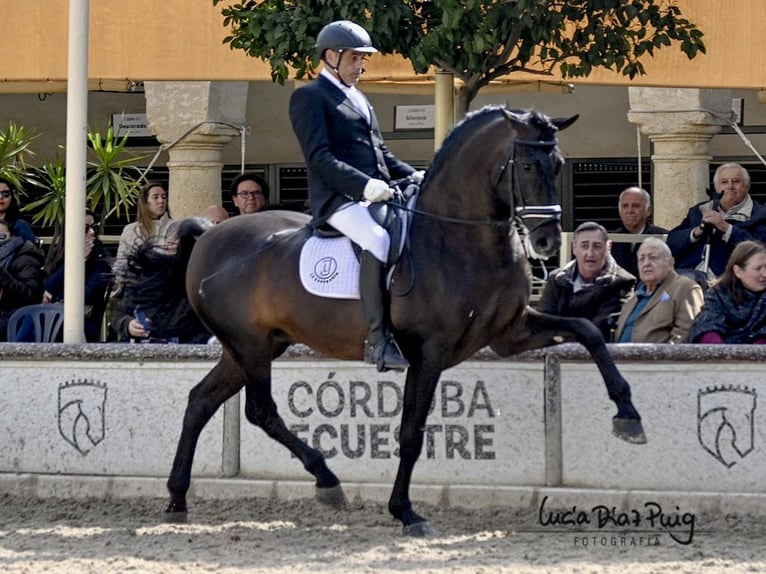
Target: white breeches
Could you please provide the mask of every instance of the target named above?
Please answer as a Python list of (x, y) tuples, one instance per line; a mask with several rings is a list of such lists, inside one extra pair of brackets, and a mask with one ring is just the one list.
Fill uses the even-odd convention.
[(327, 223), (342, 233), (364, 250), (369, 251), (376, 259), (386, 263), (390, 244), (390, 238), (386, 230), (373, 219), (365, 205), (351, 202), (342, 206), (331, 216), (327, 219)]

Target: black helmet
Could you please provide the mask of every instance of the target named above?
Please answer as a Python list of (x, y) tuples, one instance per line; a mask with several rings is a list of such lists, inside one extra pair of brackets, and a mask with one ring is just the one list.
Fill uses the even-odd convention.
[(316, 48), (317, 54), (321, 59), (328, 48), (336, 51), (351, 50), (368, 53), (374, 53), (378, 50), (373, 47), (371, 39), (367, 31), (359, 25), (351, 21), (344, 20), (333, 22), (323, 27), (317, 38)]

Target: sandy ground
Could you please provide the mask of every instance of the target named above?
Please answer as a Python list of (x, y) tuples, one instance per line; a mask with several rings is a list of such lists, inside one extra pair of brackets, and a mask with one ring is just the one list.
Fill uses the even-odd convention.
[(288, 503), (256, 498), (233, 501), (192, 500), (188, 525), (163, 524), (160, 520), (164, 499), (57, 500), (24, 498), (0, 495), (0, 572), (33, 574), (140, 573), (234, 573), (255, 572), (286, 573), (442, 572), (471, 573), (558, 574), (755, 573), (766, 573), (766, 518), (753, 516), (697, 516), (692, 543), (679, 545), (665, 532), (575, 532), (576, 526), (541, 526), (537, 509), (442, 509), (423, 504), (416, 505), (439, 531), (438, 537), (412, 540), (401, 536), (401, 529), (381, 504), (351, 504), (341, 511), (324, 507), (310, 499)]

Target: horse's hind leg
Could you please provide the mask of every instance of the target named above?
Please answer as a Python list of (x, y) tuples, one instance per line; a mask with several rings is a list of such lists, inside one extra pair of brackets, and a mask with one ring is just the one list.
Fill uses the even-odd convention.
[(187, 506), (186, 495), (190, 486), (192, 465), (198, 439), (203, 429), (221, 405), (229, 398), (236, 394), (245, 385), (245, 377), (243, 372), (225, 351), (222, 358), (206, 377), (190, 391), (184, 416), (182, 430), (173, 464), (167, 483), (170, 496), (169, 504), (165, 512), (165, 521), (170, 522), (182, 522), (186, 520)]
[(271, 386), (271, 360), (256, 363), (249, 360), (246, 368), (248, 376), (246, 388), (245, 415), (251, 423), (263, 429), (267, 435), (289, 449), (302, 463), (305, 469), (316, 478), (317, 498), (320, 502), (334, 506), (342, 506), (345, 502), (339, 479), (327, 466), (323, 454), (309, 446), (288, 429), (280, 415), (272, 397)]
[(584, 319), (561, 317), (540, 313), (530, 308), (526, 316), (526, 326), (531, 336), (523, 350), (549, 346), (561, 341), (555, 338), (564, 335), (569, 341), (573, 338), (588, 350), (602, 375), (610, 398), (616, 404), (618, 411), (613, 420), (613, 434), (621, 439), (634, 444), (643, 444), (647, 442), (639, 414), (632, 402), (630, 386), (619, 371), (609, 353), (600, 331), (592, 322)]

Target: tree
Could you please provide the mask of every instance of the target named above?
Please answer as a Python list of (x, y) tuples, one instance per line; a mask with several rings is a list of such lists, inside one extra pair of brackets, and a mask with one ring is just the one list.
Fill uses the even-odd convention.
[[(614, 70), (632, 78), (645, 73), (641, 60), (666, 47), (675, 45), (691, 59), (705, 50), (701, 32), (694, 23), (683, 17), (679, 8), (672, 0), (290, 0), (248, 0), (243, 3), (227, 3), (222, 10), (224, 25), (231, 33), (222, 40), (229, 45), (270, 63), (273, 81), (283, 84), (293, 68), (297, 79), (313, 75), (319, 62), (314, 50), (315, 39), (322, 26), (334, 20), (347, 19), (361, 24), (371, 32), (375, 46), (384, 54), (399, 54), (410, 60), (416, 73), (427, 73), (431, 65), (452, 73), (463, 82), (458, 94), (460, 112), (465, 113), (481, 88), (498, 78), (521, 71), (546, 76), (558, 68), (564, 78), (585, 77), (598, 67)], [(225, 0), (212, 0), (215, 6)]]

